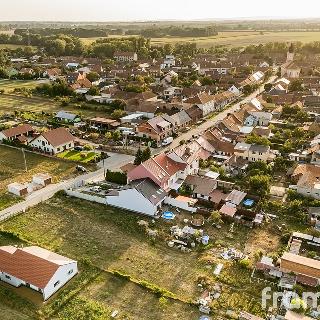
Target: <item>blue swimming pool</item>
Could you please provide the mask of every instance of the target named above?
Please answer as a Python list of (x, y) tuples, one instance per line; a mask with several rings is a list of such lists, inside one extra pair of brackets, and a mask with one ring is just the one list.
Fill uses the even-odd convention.
[(248, 207), (252, 207), (254, 203), (254, 200), (250, 199), (246, 199), (243, 203), (244, 205)]
[(175, 217), (174, 213), (169, 211), (165, 211), (164, 213), (163, 211), (162, 218), (163, 218), (167, 220), (171, 220), (175, 218)]

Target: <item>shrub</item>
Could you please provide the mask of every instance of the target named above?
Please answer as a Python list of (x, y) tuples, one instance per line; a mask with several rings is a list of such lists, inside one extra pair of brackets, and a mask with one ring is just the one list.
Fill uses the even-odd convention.
[(106, 179), (107, 181), (115, 183), (124, 185), (127, 184), (127, 175), (125, 173), (107, 170), (106, 175)]

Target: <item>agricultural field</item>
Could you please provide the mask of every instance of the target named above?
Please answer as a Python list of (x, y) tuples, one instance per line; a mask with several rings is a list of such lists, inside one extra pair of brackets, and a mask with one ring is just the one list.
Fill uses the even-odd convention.
[[(219, 32), (218, 36), (202, 37), (174, 37), (152, 38), (151, 41), (152, 44), (161, 46), (167, 43), (175, 44), (176, 43), (196, 43), (198, 48), (209, 48), (215, 46), (237, 47), (241, 47), (254, 44), (264, 44), (270, 42), (295, 42), (299, 41), (303, 43), (319, 41), (320, 37), (320, 31), (296, 31), (292, 32), (288, 31), (284, 32), (268, 31), (232, 31), (226, 32)], [(101, 38), (82, 38), (81, 40), (87, 45), (88, 45)], [(109, 36), (112, 37), (130, 37), (128, 36)]]
[(198, 48), (209, 48), (213, 46), (240, 47), (251, 45), (264, 44), (270, 42), (295, 42), (299, 41), (303, 43), (311, 42), (315, 41), (319, 41), (320, 36), (320, 32), (296, 31), (298, 32), (273, 32), (245, 31), (233, 31), (229, 32), (220, 32), (219, 35), (210, 37), (190, 38), (176, 38), (172, 37), (162, 38), (153, 38), (151, 41), (152, 44), (157, 45), (162, 45), (167, 43), (188, 42), (192, 42), (197, 43)]
[(54, 158), (49, 158), (35, 153), (25, 152), (28, 172), (25, 172), (25, 168), (22, 151), (20, 150), (1, 145), (0, 148), (0, 210), (1, 210), (21, 200), (20, 198), (6, 193), (7, 185), (13, 182), (23, 182), (30, 181), (35, 173), (47, 173), (51, 174), (53, 178), (53, 182), (57, 182), (76, 175), (75, 167), (75, 163), (61, 160)]
[[(222, 248), (231, 246), (243, 250), (249, 238), (253, 235), (258, 248), (260, 242), (266, 242), (264, 233), (253, 231), (245, 227), (237, 226), (231, 238), (228, 224), (219, 230), (206, 227), (214, 245), (206, 250), (200, 248), (190, 253), (183, 253), (175, 249), (168, 248), (164, 239), (153, 241), (146, 236), (144, 229), (137, 224), (142, 217), (122, 210), (60, 195), (45, 203), (32, 208), (25, 213), (2, 224), (0, 228), (8, 234), (18, 234), (22, 242), (33, 243), (78, 260), (84, 259), (99, 271), (86, 286), (84, 286), (66, 307), (61, 309), (58, 315), (59, 319), (75, 319), (67, 316), (72, 309), (82, 310), (76, 301), (85, 301), (87, 306), (93, 301), (105, 310), (119, 310), (119, 319), (139, 319), (143, 320), (160, 319), (196, 319), (199, 315), (196, 307), (189, 304), (201, 295), (197, 285), (199, 276), (206, 277), (222, 286), (221, 298), (212, 305), (217, 315), (222, 314), (228, 309), (239, 310), (243, 309), (259, 314), (260, 293), (262, 288), (258, 283), (253, 289), (250, 280), (251, 271), (240, 267), (232, 262), (223, 260), (224, 268), (219, 278), (215, 278), (212, 273), (214, 265), (220, 262), (219, 253)], [(155, 228), (166, 238), (173, 223), (160, 220), (155, 222)], [(279, 235), (274, 234), (273, 227), (270, 238), (275, 238), (273, 247), (263, 246), (267, 251), (277, 249)], [(165, 296), (159, 295), (153, 288), (160, 288)], [(253, 255), (255, 249), (251, 244), (249, 249)], [(167, 295), (175, 297), (173, 301)]]

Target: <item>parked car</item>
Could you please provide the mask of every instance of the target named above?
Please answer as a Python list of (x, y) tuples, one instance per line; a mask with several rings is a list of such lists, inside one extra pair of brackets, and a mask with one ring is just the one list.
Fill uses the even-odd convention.
[(166, 146), (172, 143), (174, 139), (172, 138), (174, 137), (169, 137), (165, 138), (162, 142), (162, 146)]
[(81, 146), (76, 146), (75, 145), (74, 150), (78, 151), (82, 151), (85, 149)]
[(88, 172), (86, 168), (80, 165), (77, 165), (76, 168), (77, 171), (86, 173), (87, 172)]
[(94, 186), (90, 188), (90, 191), (96, 192), (100, 192), (102, 190), (100, 186)]

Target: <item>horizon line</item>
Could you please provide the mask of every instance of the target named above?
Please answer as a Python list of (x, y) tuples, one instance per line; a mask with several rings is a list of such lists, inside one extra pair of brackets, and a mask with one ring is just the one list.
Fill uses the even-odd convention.
[(190, 19), (191, 20), (185, 19), (139, 19), (117, 20), (36, 20), (2, 20), (0, 17), (0, 24), (11, 23), (73, 23), (141, 23), (164, 22), (213, 22), (244, 21), (272, 21), (281, 20), (285, 21), (296, 20), (320, 20), (320, 16), (318, 17), (312, 17), (308, 16), (302, 17), (277, 16), (276, 16), (250, 16), (246, 17), (212, 18)]

